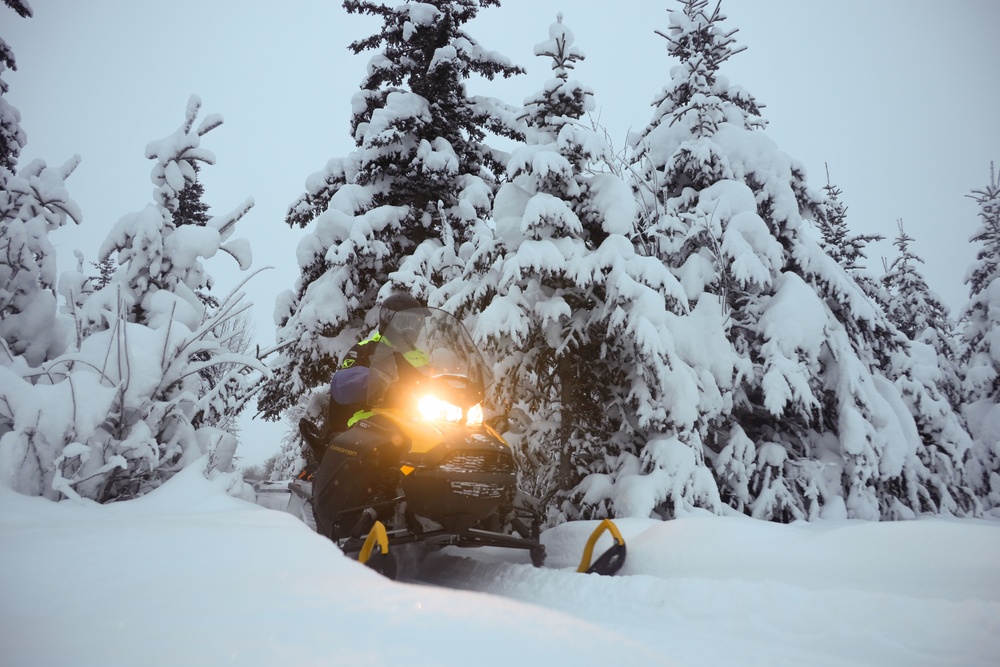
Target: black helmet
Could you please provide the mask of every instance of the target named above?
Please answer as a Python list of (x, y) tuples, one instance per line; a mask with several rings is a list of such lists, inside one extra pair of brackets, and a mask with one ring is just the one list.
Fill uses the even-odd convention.
[(423, 304), (413, 296), (407, 293), (394, 293), (388, 297), (383, 301), (379, 312), (378, 325), (379, 332), (383, 334), (385, 333), (393, 316), (397, 312), (409, 309), (423, 307)]

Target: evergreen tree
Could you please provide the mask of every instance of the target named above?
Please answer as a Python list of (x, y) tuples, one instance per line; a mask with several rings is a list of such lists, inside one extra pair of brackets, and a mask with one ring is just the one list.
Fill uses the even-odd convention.
[(929, 288), (917, 265), (924, 261), (909, 248), (912, 240), (898, 220), (899, 233), (894, 242), (899, 254), (882, 277), (885, 311), (889, 319), (908, 340), (906, 347), (892, 355), (892, 362), (883, 372), (894, 380), (915, 422), (924, 444), (917, 452), (928, 473), (940, 488), (924, 487), (928, 494), (922, 505), (954, 513), (976, 507), (976, 501), (966, 483), (962, 465), (972, 445), (960, 415), (963, 401), (958, 363), (959, 352), (953, 324), (943, 303)]
[[(719, 3), (710, 12), (707, 0), (681, 0), (682, 9), (670, 12), (670, 31), (663, 33), (670, 54), (680, 61), (657, 103), (652, 122), (633, 137), (636, 171), (644, 179), (635, 188), (650, 213), (642, 222), (645, 247), (674, 271), (691, 304), (714, 298), (723, 308), (729, 350), (707, 366), (718, 371), (700, 376), (721, 398), (723, 409), (700, 415), (698, 428), (681, 441), (688, 450), (683, 467), (677, 454), (639, 472), (668, 495), (680, 498), (685, 506), (706, 503), (681, 485), (692, 467), (712, 466), (725, 502), (757, 517), (784, 520), (827, 515), (874, 519), (908, 516), (924, 511), (976, 511), (958, 478), (943, 477), (926, 465), (926, 443), (894, 380), (903, 370), (884, 376), (880, 369), (906, 360), (907, 342), (839, 264), (805, 233), (805, 221), (831, 209), (820, 194), (808, 188), (803, 168), (778, 150), (764, 133), (755, 99), (719, 74), (719, 66), (740, 50), (735, 44), (734, 31), (723, 29)], [(961, 443), (953, 443), (951, 465), (962, 457)], [(689, 326), (679, 306), (676, 333)], [(630, 472), (622, 471), (616, 484), (629, 483)], [(643, 459), (657, 460), (651, 451)]]
[(885, 236), (874, 234), (851, 234), (847, 222), (847, 207), (841, 200), (842, 192), (839, 187), (831, 183), (828, 166), (826, 171), (827, 183), (823, 188), (826, 198), (817, 205), (815, 220), (821, 234), (821, 244), (824, 250), (844, 268), (867, 294), (880, 305), (884, 305), (885, 297), (878, 282), (864, 272), (867, 267), (863, 263), (867, 258), (865, 248), (869, 243), (883, 240)]
[[(167, 299), (174, 301), (175, 315), (171, 317), (185, 322), (193, 330), (205, 316), (206, 304), (200, 294), (212, 288), (214, 280), (204, 270), (199, 254), (190, 255), (177, 252), (178, 247), (195, 247), (202, 242), (206, 248), (214, 246), (234, 257), (243, 269), (249, 268), (250, 254), (245, 241), (241, 239), (226, 243), (236, 223), (254, 205), (251, 199), (232, 212), (201, 224), (196, 223), (205, 211), (190, 207), (192, 200), (189, 195), (197, 185), (197, 163), (215, 164), (214, 154), (200, 147), (200, 138), (223, 122), (219, 115), (209, 115), (198, 127), (194, 127), (202, 103), (197, 96), (192, 96), (188, 103), (184, 125), (169, 136), (146, 147), (146, 157), (156, 161), (151, 177), (155, 187), (154, 202), (141, 211), (125, 215), (114, 227), (100, 250), (101, 262), (117, 252), (118, 263), (126, 268), (124, 298), (132, 311), (129, 321), (156, 327), (165, 311), (152, 301)], [(89, 313), (98, 329), (108, 326), (109, 320), (97, 313)]]
[(883, 240), (885, 237), (875, 234), (851, 235), (847, 223), (847, 207), (841, 200), (842, 190), (831, 182), (827, 166), (827, 183), (823, 188), (826, 195), (825, 206), (821, 209), (816, 221), (822, 237), (822, 246), (826, 252), (848, 271), (856, 271), (866, 268), (862, 262), (867, 256), (864, 251), (865, 246), (871, 242)]
[(116, 270), (116, 262), (110, 255), (99, 262), (92, 263), (93, 267), (98, 270), (98, 274), (94, 280), (96, 289), (101, 289), (108, 285), (111, 281)]
[(587, 202), (590, 178), (584, 172), (590, 162), (602, 159), (578, 121), (593, 106), (593, 92), (568, 78), (568, 71), (584, 57), (560, 16), (550, 28), (548, 40), (536, 45), (534, 54), (551, 59), (555, 77), (540, 91), (527, 99), (520, 117), (526, 122), (526, 145), (514, 150), (508, 166), (508, 181), (496, 196), (493, 225), (481, 224), (466, 250), (472, 253), (464, 273), (432, 296), (450, 311), (476, 315), (473, 333), (486, 353), (497, 360), (498, 381), (490, 397), (497, 411), (508, 415), (512, 409), (525, 410), (532, 424), (527, 434), (509, 434), (522, 457), (522, 486), (556, 510), (581, 477), (575, 468), (588, 436), (604, 441), (612, 432), (604, 415), (613, 381), (601, 359), (603, 335), (594, 314), (604, 296), (603, 276), (581, 276), (582, 263), (591, 264), (588, 233), (579, 215)]
[(271, 465), (270, 481), (277, 481), (293, 479), (306, 468), (315, 469), (319, 462), (315, 461), (310, 447), (304, 446), (299, 430), (298, 425), (301, 418), (307, 417), (317, 423), (322, 418), (321, 403), (323, 402), (304, 395), (300, 401), (284, 412), (283, 419), (287, 428), (279, 444), (279, 451), (274, 455)]
[(354, 53), (376, 49), (360, 91), (353, 96), (351, 130), (358, 148), (347, 157), (330, 160), (325, 170), (308, 178), (307, 191), (291, 207), (286, 220), (292, 227), (315, 223), (315, 228), (300, 244), (298, 254), (301, 275), (294, 289), (279, 297), (276, 314), (279, 355), (273, 365), (275, 378), (265, 387), (258, 406), (265, 417), (275, 420), (307, 390), (326, 384), (341, 355), (374, 324), (374, 307), (389, 278), (424, 296), (432, 285), (444, 282), (448, 273), (457, 271), (456, 246), (468, 238), (473, 223), (490, 212), (500, 155), (484, 143), (487, 132), (519, 137), (512, 112), (494, 99), (468, 96), (464, 82), (471, 76), (506, 77), (522, 71), (500, 55), (484, 48), (463, 28), (481, 9), (498, 5), (498, 0), (444, 0), (388, 6), (372, 2), (348, 0), (343, 4), (349, 13), (375, 15), (383, 21), (381, 32), (350, 44)]
[[(200, 168), (198, 162), (190, 162), (194, 172), (194, 180), (187, 181), (183, 188), (177, 194), (177, 209), (171, 212), (171, 223), (176, 227), (187, 225), (205, 226), (211, 218), (209, 214), (210, 208), (204, 201), (204, 186), (198, 179)], [(206, 289), (199, 289), (195, 292), (200, 301), (210, 308), (218, 308), (219, 300)], [(245, 325), (240, 327), (242, 330)]]
[[(20, 114), (18, 109), (8, 103), (3, 97), (8, 91), (9, 87), (2, 77), (3, 72), (8, 69), (16, 71), (16, 61), (13, 51), (7, 42), (0, 38), (0, 168), (9, 172), (15, 172), (17, 160), (21, 150), (26, 144), (26, 136), (20, 125)], [(32, 11), (28, 4), (20, 0), (4, 0), (5, 4), (12, 9), (22, 18), (32, 17)]]
[(965, 282), (969, 285), (970, 299), (963, 311), (963, 341), (964, 389), (967, 402), (966, 413), (970, 432), (976, 443), (975, 454), (969, 463), (969, 472), (975, 487), (992, 508), (1000, 507), (1000, 343), (996, 334), (1000, 329), (1000, 179), (991, 163), (990, 180), (985, 188), (973, 191), (971, 196), (979, 206), (980, 226), (970, 239), (979, 245), (975, 261), (967, 272)]
[(209, 214), (210, 207), (204, 201), (204, 185), (197, 179), (201, 168), (197, 162), (190, 162), (194, 172), (194, 179), (186, 182), (178, 194), (178, 202), (176, 210), (172, 212), (172, 221), (175, 226), (190, 224), (202, 226), (206, 225), (211, 218)]
[[(933, 355), (931, 364), (925, 364), (934, 369), (934, 384), (949, 402), (953, 410), (960, 410), (963, 403), (961, 380), (958, 366), (960, 354), (955, 326), (949, 315), (948, 309), (937, 295), (931, 291), (917, 265), (924, 261), (910, 249), (912, 238), (905, 232), (902, 220), (898, 220), (899, 233), (894, 242), (899, 254), (887, 268), (881, 280), (885, 289), (884, 309), (891, 322), (913, 343), (929, 346)], [(911, 351), (916, 351), (916, 346), (910, 345)]]
[[(0, 365), (17, 367), (21, 375), (61, 353), (65, 349), (66, 323), (57, 317), (56, 294), (56, 265), (55, 250), (47, 235), (70, 221), (79, 223), (82, 214), (65, 189), (65, 181), (80, 163), (76, 155), (60, 167), (50, 167), (38, 159), (17, 172), (18, 158), (27, 138), (20, 125), (20, 112), (3, 98), (10, 88), (1, 76), (6, 69), (16, 70), (15, 56), (9, 45), (0, 38), (0, 347)], [(30, 6), (18, 0), (4, 0), (5, 4), (23, 18), (32, 16)]]
[[(905, 231), (902, 220), (898, 220), (899, 233), (894, 242), (899, 254), (887, 268), (882, 280), (890, 299), (886, 307), (886, 313), (898, 329), (911, 340), (919, 340), (926, 329), (931, 328), (936, 332), (934, 338), (946, 341), (952, 339), (954, 326), (949, 317), (948, 309), (936, 294), (931, 291), (917, 266), (924, 261), (909, 248), (913, 240)], [(940, 352), (947, 352), (947, 358), (954, 359), (954, 350), (941, 348)]]
[(970, 299), (963, 314), (967, 372), (966, 391), (971, 401), (987, 400), (993, 403), (1000, 403), (1000, 345), (993, 344), (994, 332), (1000, 329), (1000, 309), (996, 308), (1000, 299), (1000, 244), (1000, 180), (991, 164), (990, 181), (984, 189), (972, 191), (972, 197), (978, 205), (981, 225), (970, 240), (979, 245), (975, 261), (966, 274), (965, 282), (969, 285)]
[(76, 155), (60, 167), (48, 167), (42, 160), (35, 160), (15, 174), (0, 166), (0, 345), (2, 349), (0, 364), (35, 368), (61, 354), (65, 349), (69, 326), (57, 316), (57, 266), (56, 251), (49, 238), (49, 233), (72, 221), (78, 225), (83, 215), (66, 190), (65, 181), (79, 165), (80, 157)]
[(685, 392), (683, 401), (670, 400), (671, 388), (697, 386), (696, 374), (676, 354), (673, 340), (660, 335), (669, 328), (665, 298), (683, 298), (682, 288), (662, 264), (637, 255), (629, 237), (634, 231), (636, 205), (627, 185), (606, 168), (611, 149), (594, 130), (583, 126), (580, 119), (594, 107), (592, 91), (569, 77), (569, 70), (584, 57), (560, 16), (549, 30), (549, 39), (535, 46), (535, 54), (551, 60), (554, 77), (526, 101), (522, 117), (527, 121), (526, 144), (513, 151), (507, 170), (508, 182), (499, 190), (494, 207), (494, 225), (480, 224), (475, 240), (465, 247), (465, 274), (431, 296), (449, 309), (474, 315), (474, 335), (496, 363), (497, 382), (490, 397), (497, 413), (524, 412), (528, 426), (506, 434), (521, 456), (524, 489), (541, 498), (551, 520), (644, 511), (637, 506), (655, 502), (635, 495), (604, 496), (603, 489), (610, 474), (621, 465), (640, 466), (641, 443), (663, 434), (669, 415), (681, 412), (696, 391)]

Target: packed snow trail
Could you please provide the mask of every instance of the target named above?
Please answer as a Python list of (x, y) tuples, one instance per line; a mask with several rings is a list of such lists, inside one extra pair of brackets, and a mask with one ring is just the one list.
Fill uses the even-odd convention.
[(994, 560), (1000, 541), (1000, 523), (933, 519), (902, 523), (833, 522), (785, 526), (746, 519), (694, 516), (665, 523), (632, 520), (618, 522), (628, 542), (629, 557), (619, 577), (576, 574), (578, 552), (594, 522), (565, 525), (542, 535), (550, 554), (548, 567), (539, 571), (498, 551), (450, 549), (427, 558), (418, 574), (421, 580), (438, 585), (490, 593), (568, 613), (635, 639), (683, 665), (905, 665), (918, 666), (994, 665), (1000, 646), (1000, 568)]

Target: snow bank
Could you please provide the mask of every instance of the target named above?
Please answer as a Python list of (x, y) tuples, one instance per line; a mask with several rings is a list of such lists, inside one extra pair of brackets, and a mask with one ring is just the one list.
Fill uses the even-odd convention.
[(539, 664), (611, 664), (622, 659), (634, 664), (670, 665), (664, 657), (614, 632), (571, 616), (501, 598), (391, 582), (340, 553), (331, 542), (314, 534), (289, 514), (271, 511), (228, 497), (214, 483), (203, 478), (199, 469), (186, 469), (155, 491), (138, 500), (103, 506), (65, 502), (57, 504), (0, 489), (0, 530), (5, 536), (0, 555), (0, 638), (0, 663), (7, 665), (206, 665), (466, 665), (507, 666), (528, 661)]

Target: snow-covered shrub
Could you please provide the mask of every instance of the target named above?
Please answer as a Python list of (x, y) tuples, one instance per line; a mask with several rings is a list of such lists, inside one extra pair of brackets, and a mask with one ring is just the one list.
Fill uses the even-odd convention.
[[(76, 326), (63, 342), (66, 351), (38, 364), (25, 374), (5, 367), (0, 375), (0, 415), (7, 426), (0, 440), (0, 471), (2, 482), (20, 492), (52, 498), (81, 497), (104, 502), (142, 495), (182, 468), (204, 458), (206, 474), (230, 474), (236, 439), (220, 427), (241, 409), (266, 368), (258, 360), (227, 348), (226, 324), (247, 309), (241, 285), (210, 310), (196, 293), (213, 285), (201, 262), (222, 250), (236, 257), (244, 269), (250, 265), (249, 247), (243, 240), (229, 240), (236, 222), (252, 203), (248, 201), (233, 213), (208, 220), (204, 226), (176, 226), (172, 219), (179, 204), (177, 194), (195, 179), (194, 159), (212, 164), (215, 156), (199, 147), (201, 136), (222, 122), (216, 115), (194, 128), (201, 101), (192, 96), (181, 129), (147, 148), (147, 156), (157, 161), (152, 174), (155, 202), (140, 212), (122, 217), (102, 249), (102, 260), (116, 252), (121, 268), (99, 289), (80, 271), (65, 272), (58, 286)], [(235, 475), (231, 480), (234, 493), (240, 493), (242, 484)]]

